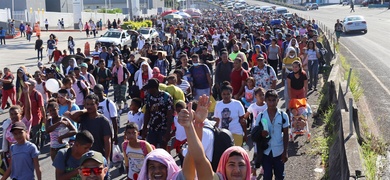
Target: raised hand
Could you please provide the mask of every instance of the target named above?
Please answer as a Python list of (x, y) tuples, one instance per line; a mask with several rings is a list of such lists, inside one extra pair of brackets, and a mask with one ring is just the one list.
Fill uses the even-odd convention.
[(179, 112), (178, 116), (178, 120), (179, 124), (183, 126), (184, 128), (188, 128), (191, 127), (191, 126), (193, 122), (194, 117), (193, 113), (194, 114), (192, 110), (192, 102), (191, 102), (187, 105), (187, 109), (183, 109)]
[[(198, 123), (203, 123), (204, 121), (208, 116), (208, 109), (210, 105), (209, 97), (204, 94), (205, 95), (200, 96), (198, 103), (197, 108), (194, 114), (195, 122)], [(191, 107), (192, 109), (192, 105), (191, 103)]]
[(23, 93), (29, 93), (29, 86), (30, 84), (29, 83), (25, 83), (23, 89)]

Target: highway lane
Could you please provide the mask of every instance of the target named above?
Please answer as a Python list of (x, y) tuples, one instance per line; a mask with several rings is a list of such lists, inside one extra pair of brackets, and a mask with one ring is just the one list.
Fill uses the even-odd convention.
[[(388, 39), (390, 35), (390, 18), (389, 20), (390, 11), (384, 8), (376, 9), (371, 9), (364, 7), (355, 6), (355, 13), (350, 13), (349, 6), (333, 5), (327, 6), (320, 6), (319, 10), (307, 11), (302, 11), (293, 9), (289, 9), (290, 12), (296, 13), (301, 16), (310, 19), (314, 19), (328, 27), (332, 32), (337, 18), (341, 20), (346, 16), (354, 14), (357, 15), (363, 15), (366, 19), (368, 27), (368, 34), (357, 33), (347, 34), (343, 34), (340, 40), (340, 49), (342, 54), (346, 57), (352, 68), (357, 70), (361, 80), (361, 87), (364, 91), (364, 95), (361, 102), (367, 102), (363, 106), (367, 107), (367, 111), (363, 112), (368, 125), (374, 134), (379, 134), (386, 142), (390, 142), (390, 120), (386, 117), (390, 117), (390, 106), (388, 106), (390, 97), (390, 76), (389, 72), (390, 64), (388, 60), (390, 57), (390, 47)], [(247, 3), (261, 5), (272, 5), (264, 2), (251, 0), (247, 0)]]

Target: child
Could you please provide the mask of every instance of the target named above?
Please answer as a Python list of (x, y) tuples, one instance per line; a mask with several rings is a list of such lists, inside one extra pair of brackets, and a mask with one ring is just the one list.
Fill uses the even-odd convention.
[(241, 96), (241, 100), (244, 104), (245, 108), (248, 108), (252, 103), (256, 102), (256, 99), (254, 97), (254, 93), (255, 81), (253, 77), (249, 77), (248, 79), (247, 77), (246, 83), (245, 90)]
[[(251, 104), (248, 108), (246, 114), (244, 115), (244, 119), (248, 119), (249, 115), (251, 114), (253, 115), (253, 119), (256, 119), (258, 114), (262, 113), (263, 111), (267, 109), (267, 104), (263, 101), (265, 101), (264, 94), (265, 94), (265, 90), (264, 89), (260, 87), (256, 87), (254, 90), (255, 97), (256, 99), (256, 103)], [(257, 177), (256, 168), (257, 167), (252, 167), (252, 172), (254, 177)], [(255, 162), (257, 149), (255, 145), (254, 147), (254, 151), (253, 162), (254, 160)], [(252, 124), (252, 128), (253, 128), (257, 125), (254, 120)], [(260, 172), (261, 175), (263, 173), (263, 169), (261, 167)]]
[(137, 180), (138, 175), (144, 162), (145, 156), (155, 148), (147, 142), (143, 140), (139, 140), (137, 137), (139, 136), (139, 129), (136, 123), (132, 122), (130, 122), (127, 126), (126, 124), (125, 133), (125, 140), (122, 145), (122, 148), (125, 159), (125, 163), (127, 174), (127, 178), (131, 180)]
[(186, 143), (186, 139), (187, 139), (184, 128), (179, 124), (178, 119), (178, 114), (181, 110), (186, 108), (186, 105), (184, 101), (180, 100), (175, 104), (175, 108), (176, 114), (174, 117), (174, 121), (175, 129), (173, 130), (175, 134), (175, 141), (173, 147), (174, 147), (176, 151), (176, 155), (177, 153), (180, 159), (181, 163), (182, 165), (183, 163), (184, 157), (181, 150), (182, 146)]
[[(144, 122), (144, 114), (138, 110), (142, 107), (142, 100), (139, 98), (133, 98), (131, 101), (130, 107), (130, 111), (128, 113), (128, 123), (134, 122), (135, 123), (139, 126), (138, 127), (142, 129)], [(141, 139), (141, 137), (137, 137), (140, 139)]]
[(4, 180), (10, 177), (13, 179), (34, 179), (34, 170), (35, 168), (36, 175), (38, 180), (42, 180), (40, 167), (38, 157), (40, 153), (37, 148), (36, 145), (26, 140), (27, 138), (27, 129), (24, 123), (20, 121), (13, 123), (11, 128), (11, 132), (18, 144), (15, 144), (10, 147), (11, 157), (11, 162), (7, 170), (2, 178)]
[(76, 98), (76, 94), (73, 88), (72, 87), (73, 83), (71, 78), (67, 77), (68, 78), (63, 79), (62, 84), (63, 82), (63, 86), (62, 88), (67, 90), (68, 91), (68, 95), (69, 99), (74, 100)]

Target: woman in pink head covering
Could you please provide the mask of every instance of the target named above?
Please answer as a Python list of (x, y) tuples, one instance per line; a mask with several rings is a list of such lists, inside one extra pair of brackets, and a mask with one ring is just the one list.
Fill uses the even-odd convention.
[(183, 170), (178, 166), (173, 158), (166, 150), (162, 149), (156, 149), (152, 151), (145, 157), (143, 165), (137, 179), (140, 180), (176, 180), (195, 179), (195, 171), (190, 172), (188, 171), (189, 167), (186, 163), (186, 159), (183, 165)]
[[(222, 155), (217, 169), (217, 173), (214, 173), (210, 162), (206, 157), (205, 153), (200, 140), (202, 136), (202, 131), (195, 128), (196, 127), (204, 127), (204, 121), (208, 115), (209, 99), (205, 94), (199, 98), (197, 108), (195, 113), (192, 109), (192, 103), (189, 103), (187, 109), (182, 109), (178, 115), (178, 120), (180, 124), (184, 127), (186, 133), (188, 145), (188, 152), (186, 156), (187, 163), (194, 163), (188, 166), (196, 169), (198, 179), (203, 180), (203, 179), (224, 180), (250, 180), (251, 176), (251, 170), (249, 157), (246, 151), (242, 148), (238, 146), (233, 146), (227, 149)], [(189, 172), (193, 172), (190, 169)]]
[(153, 78), (156, 78), (159, 82), (160, 83), (164, 83), (165, 81), (165, 76), (160, 73), (160, 69), (158, 67), (154, 67), (152, 72), (153, 74)]

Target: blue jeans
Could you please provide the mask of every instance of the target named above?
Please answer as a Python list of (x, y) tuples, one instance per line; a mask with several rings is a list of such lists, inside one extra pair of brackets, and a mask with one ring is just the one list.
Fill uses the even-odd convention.
[(157, 131), (149, 130), (148, 133), (147, 138), (147, 142), (149, 142), (149, 143), (154, 145), (157, 148), (161, 148), (165, 149), (167, 147), (165, 147), (166, 145), (166, 141), (164, 144), (162, 137), (163, 139), (163, 135), (164, 137), (166, 133), (166, 130), (161, 130)]
[(0, 36), (0, 42), (2, 46), (4, 41), (4, 46), (6, 44), (5, 41), (5, 36)]
[(311, 89), (314, 85), (314, 88), (316, 88), (318, 80), (318, 74), (319, 64), (318, 60), (309, 60), (308, 64), (309, 66), (309, 89)]
[(281, 160), (281, 155), (276, 157), (273, 157), (272, 152), (272, 150), (269, 155), (263, 155), (262, 164), (262, 165), (264, 172), (263, 179), (266, 180), (272, 180), (273, 175), (275, 175), (275, 180), (283, 180), (285, 175), (284, 174), (284, 164)]
[(194, 88), (194, 98), (195, 100), (199, 100), (199, 97), (203, 95), (203, 94), (207, 94), (205, 95), (210, 96), (210, 88), (202, 89), (200, 89)]

